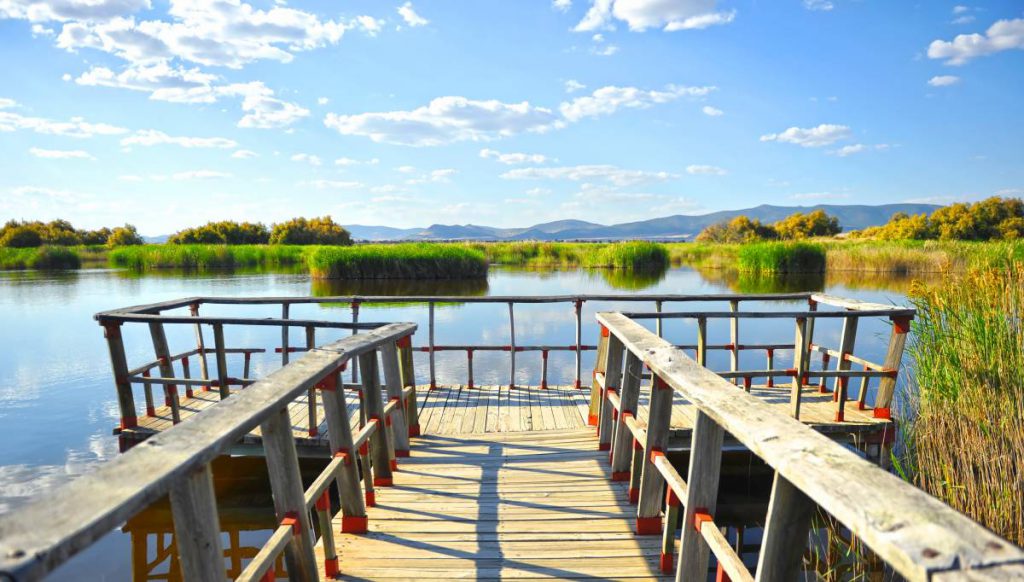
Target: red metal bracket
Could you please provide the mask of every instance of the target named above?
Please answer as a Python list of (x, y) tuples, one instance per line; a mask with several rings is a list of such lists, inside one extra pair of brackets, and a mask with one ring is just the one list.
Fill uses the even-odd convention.
[(328, 490), (324, 490), (321, 494), (317, 499), (315, 503), (315, 507), (317, 511), (330, 511), (330, 496)]
[(601, 337), (609, 337), (610, 335), (608, 328), (601, 324), (600, 329), (601, 333)]
[(344, 465), (350, 465), (352, 461), (350, 453), (347, 449), (342, 448), (334, 453), (333, 457), (337, 458), (341, 458)]
[(681, 501), (674, 490), (670, 485), (666, 484), (666, 501), (668, 506), (675, 507), (681, 507)]
[(705, 508), (696, 508), (693, 518), (693, 525), (698, 533), (701, 531), (702, 525), (706, 522), (714, 524), (712, 517)]
[(667, 389), (672, 389), (662, 378), (658, 376), (654, 376), (654, 388), (658, 390)]
[(260, 579), (260, 582), (275, 582), (276, 578), (276, 573), (272, 565), (263, 575)]
[(630, 477), (630, 472), (628, 471), (617, 472), (613, 471), (611, 475), (611, 480), (620, 482), (629, 481)]
[[(342, 527), (341, 531), (344, 533), (366, 533), (368, 530), (368, 516), (342, 516)], [(368, 496), (373, 494), (369, 493)]]
[(873, 416), (874, 418), (891, 420), (891, 409), (886, 407), (887, 408), (881, 408), (877, 407), (873, 409)]
[(339, 573), (338, 557), (332, 558), (325, 558), (324, 567), (325, 575), (328, 579), (332, 579), (337, 577)]
[(662, 553), (660, 556), (659, 567), (660, 571), (665, 574), (670, 574), (673, 570), (673, 555), (671, 554)]
[(123, 431), (123, 429), (134, 428), (138, 426), (137, 416), (127, 416), (122, 418), (120, 423), (120, 427)]
[(649, 459), (648, 459), (650, 463), (654, 464), (656, 459), (659, 457), (664, 457), (665, 455), (661, 449), (652, 447), (649, 455)]
[(636, 521), (636, 535), (660, 535), (662, 532), (662, 521), (660, 516), (655, 516), (653, 517), (638, 517)]
[(894, 333), (904, 334), (909, 333), (910, 329), (910, 325), (911, 317), (907, 316), (902, 316), (898, 317), (892, 317), (891, 320), (893, 324), (893, 329)]
[(409, 425), (408, 433), (410, 437), (415, 437), (420, 436), (421, 432), (420, 431), (420, 424)]
[(287, 512), (281, 520), (280, 525), (283, 526), (290, 526), (292, 529), (293, 535), (300, 535), (301, 531), (301, 524), (296, 513), (294, 512)]
[(400, 338), (396, 341), (396, 348), (403, 349), (412, 347), (411, 340), (411, 336), (407, 335)]

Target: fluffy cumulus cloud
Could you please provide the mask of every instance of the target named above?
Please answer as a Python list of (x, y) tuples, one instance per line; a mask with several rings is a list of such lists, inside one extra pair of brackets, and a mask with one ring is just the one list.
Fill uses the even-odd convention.
[(128, 129), (108, 124), (90, 122), (80, 117), (73, 117), (67, 121), (59, 121), (38, 117), (22, 115), (14, 111), (7, 111), (18, 106), (14, 100), (0, 98), (0, 132), (11, 132), (21, 130), (27, 130), (42, 134), (78, 138), (89, 138), (99, 135), (118, 135), (128, 133)]
[(935, 87), (942, 87), (954, 85), (960, 82), (960, 78), (958, 76), (950, 75), (937, 75), (939, 76), (934, 76), (928, 81), (928, 85)]
[(94, 156), (83, 150), (55, 150), (33, 147), (29, 149), (29, 153), (35, 157), (47, 159), (79, 159), (94, 160)]
[(234, 149), (238, 144), (233, 140), (220, 137), (198, 137), (172, 136), (157, 130), (141, 130), (132, 135), (121, 139), (120, 144), (124, 146), (136, 146), (149, 147), (161, 145), (174, 145), (186, 148), (207, 148)]
[(890, 144), (882, 144), (868, 145), (859, 143), (844, 146), (836, 150), (829, 152), (840, 157), (845, 157), (870, 151), (883, 151), (890, 148)]
[(572, 0), (552, 0), (552, 8), (559, 11), (563, 12), (567, 12), (571, 9), (572, 5)]
[(585, 89), (586, 85), (574, 79), (571, 79), (566, 81), (564, 85), (566, 93), (573, 93)]
[(591, 6), (583, 18), (573, 29), (580, 32), (614, 28), (614, 21), (626, 22), (630, 30), (641, 31), (651, 28), (658, 28), (668, 31), (701, 29), (716, 25), (728, 24), (734, 20), (736, 15), (735, 10), (721, 11), (717, 10), (715, 0), (592, 0)]
[(151, 8), (150, 0), (0, 0), (0, 18), (24, 19), (32, 22), (97, 21), (106, 21), (114, 18), (127, 16), (142, 10)]
[(822, 124), (816, 127), (808, 128), (791, 127), (780, 133), (765, 134), (760, 137), (760, 141), (764, 142), (773, 141), (798, 145), (804, 147), (822, 147), (850, 137), (851, 133), (850, 128), (844, 125)]
[(254, 158), (260, 156), (256, 152), (249, 150), (240, 149), (231, 154), (231, 158), (240, 159), (249, 159)]
[(526, 132), (545, 132), (563, 123), (551, 109), (532, 106), (528, 102), (506, 103), (495, 100), (482, 101), (456, 96), (434, 98), (429, 104), (412, 110), (364, 113), (352, 115), (328, 114), (324, 124), (344, 135), (365, 136), (376, 142), (416, 146), (432, 146), (461, 141), (485, 141)]
[(943, 59), (946, 64), (958, 66), (966, 63), (972, 59), (1012, 49), (1024, 49), (1024, 19), (1000, 20), (990, 26), (984, 34), (977, 33), (957, 35), (952, 41), (936, 40), (929, 45), (927, 53), (930, 59)]
[(503, 164), (510, 165), (514, 165), (528, 163), (541, 164), (549, 162), (550, 158), (541, 154), (513, 153), (504, 153), (491, 149), (481, 149), (479, 154), (481, 158), (489, 159), (493, 159)]
[(646, 183), (661, 182), (677, 178), (677, 175), (665, 171), (656, 172), (624, 169), (613, 165), (579, 165), (559, 167), (536, 167), (522, 168), (510, 170), (500, 175), (501, 179), (512, 180), (567, 180), (575, 182), (605, 182), (616, 187), (626, 187)]
[(583, 118), (609, 115), (622, 108), (646, 108), (656, 104), (667, 103), (683, 97), (698, 97), (705, 96), (715, 89), (715, 87), (693, 87), (669, 85), (664, 91), (645, 90), (634, 87), (626, 87), (608, 86), (597, 89), (590, 95), (576, 98), (571, 101), (561, 103), (560, 111), (567, 121), (577, 121)]
[(415, 11), (411, 2), (406, 2), (396, 10), (397, 12), (405, 22), (405, 23), (411, 27), (423, 26), (429, 24), (429, 20), (421, 16)]

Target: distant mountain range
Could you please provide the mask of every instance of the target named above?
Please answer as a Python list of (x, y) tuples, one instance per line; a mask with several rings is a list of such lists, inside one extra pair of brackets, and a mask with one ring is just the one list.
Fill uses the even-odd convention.
[(479, 240), (484, 241), (545, 240), (620, 240), (624, 239), (691, 240), (706, 227), (742, 215), (768, 223), (777, 221), (796, 212), (808, 212), (820, 209), (838, 218), (845, 232), (886, 223), (894, 212), (904, 212), (909, 214), (930, 213), (940, 206), (925, 204), (890, 204), (877, 206), (855, 205), (776, 206), (763, 205), (752, 208), (717, 212), (701, 215), (676, 215), (635, 222), (605, 225), (578, 220), (563, 220), (535, 225), (523, 228), (500, 228), (478, 225), (447, 225), (435, 224), (425, 228), (402, 229), (384, 226), (344, 225), (356, 240), (377, 241)]

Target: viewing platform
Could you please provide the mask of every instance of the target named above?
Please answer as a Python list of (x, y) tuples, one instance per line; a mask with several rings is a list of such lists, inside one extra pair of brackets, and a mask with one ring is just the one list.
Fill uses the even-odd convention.
[[(910, 580), (1000, 580), (1024, 578), (1024, 552), (885, 470), (896, 431), (890, 411), (913, 309), (805, 294), (698, 296), (191, 298), (97, 314), (110, 349), (121, 420), (116, 429), (124, 454), (34, 504), (0, 517), (0, 579), (34, 581), (163, 498), (168, 498), (174, 537), (170, 561), (185, 580), (447, 579), (578, 578), (706, 580), (793, 580), (799, 577), (816, 514), (837, 522), (892, 571)], [(234, 530), (225, 553), (212, 465), (224, 456), (263, 457), (273, 501), (273, 523), (268, 541), (251, 553), (238, 552)], [(435, 343), (435, 306), (453, 303), (507, 304), (507, 319), (508, 344), (459, 345)], [(567, 303), (575, 317), (575, 341), (525, 345), (516, 341), (516, 306)], [(727, 484), (752, 487), (755, 463), (771, 476), (767, 505), (745, 508), (759, 515), (754, 533), (734, 523)], [(368, 304), (420, 305), (428, 312), (425, 342), (418, 342), (416, 323), (360, 323), (359, 308)], [(476, 352), (504, 352), (508, 365), (508, 383), (479, 385), (473, 379)], [(856, 333), (866, 318), (886, 322), (886, 349), (862, 349)], [(350, 307), (352, 319), (295, 317), (292, 310), (316, 304)], [(575, 377), (548, 383), (549, 353), (574, 355)], [(582, 307), (587, 302), (619, 306), (595, 312), (595, 344), (583, 344)], [(281, 317), (198, 314), (208, 307), (280, 310)], [(126, 340), (152, 343), (154, 359), (129, 367)], [(525, 356), (539, 356), (537, 382), (520, 383)], [(439, 369), (436, 355), (462, 351), (466, 364)], [(741, 328), (766, 321), (756, 341), (741, 341)], [(320, 461), (316, 474), (304, 476), (299, 456)], [(681, 322), (684, 334), (665, 338), (667, 322)], [(188, 346), (179, 332), (168, 341), (167, 327), (188, 328)], [(622, 310), (639, 302), (654, 303), (654, 311)], [(290, 344), (295, 327), (305, 333), (301, 348)], [(585, 377), (582, 373), (585, 353), (595, 356)], [(460, 385), (437, 381), (463, 373)], [(666, 311), (677, 304), (696, 305), (692, 310)], [(270, 349), (280, 355), (280, 366), (270, 365)], [(227, 326), (236, 332), (229, 348)], [(732, 456), (744, 455), (737, 470)]]

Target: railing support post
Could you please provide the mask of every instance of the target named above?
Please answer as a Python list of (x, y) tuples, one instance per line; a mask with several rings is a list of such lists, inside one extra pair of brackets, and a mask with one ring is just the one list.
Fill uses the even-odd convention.
[(288, 410), (284, 408), (277, 413), (272, 414), (260, 425), (272, 491), (276, 517), (279, 523), (286, 517), (297, 519), (300, 530), (286, 547), (285, 555), (289, 579), (295, 582), (305, 581), (317, 579), (316, 563), (313, 548), (311, 521), (306, 508), (302, 480)]
[[(739, 368), (739, 317), (730, 318), (730, 340), (731, 344), (730, 357), (730, 371), (736, 372)], [(735, 313), (739, 311), (739, 300), (730, 300), (730, 312)], [(738, 379), (734, 379), (730, 381), (736, 383)]]
[[(282, 366), (288, 365), (290, 358), (289, 339), (290, 327), (286, 324), (281, 325), (281, 354)], [(289, 319), (290, 303), (282, 303), (282, 313), (281, 317), (283, 321), (287, 321)]]
[(815, 505), (809, 498), (782, 476), (776, 473), (769, 505), (757, 568), (757, 581), (762, 582), (786, 582), (799, 578), (802, 556), (805, 549), (812, 516)]
[(510, 328), (510, 373), (509, 388), (514, 390), (515, 386), (516, 358), (515, 324), (514, 311), (514, 303), (510, 301), (508, 304)]
[(383, 413), (383, 408), (377, 358), (376, 350), (359, 355), (362, 382), (363, 402), (366, 409), (368, 422), (375, 419), (379, 423), (370, 438), (370, 454), (372, 458), (373, 480), (373, 486), (388, 486), (392, 484), (393, 479), (391, 466), (389, 437)]
[(665, 485), (665, 481), (659, 470), (653, 463), (652, 454), (656, 452), (663, 453), (667, 448), (674, 390), (652, 371), (652, 378), (646, 442), (646, 446), (643, 452), (643, 458), (637, 517), (637, 535), (656, 535), (662, 533), (661, 513), (662, 495)]
[[(852, 365), (847, 359), (854, 349), (859, 318), (855, 317), (848, 317), (844, 319), (839, 348), (839, 356), (836, 369), (840, 372), (848, 371)], [(835, 394), (836, 406), (836, 421), (841, 423), (844, 419), (845, 402), (847, 398), (848, 377), (836, 377), (833, 389)]]
[(618, 391), (621, 381), (624, 347), (620, 339), (612, 335), (608, 340), (605, 356), (604, 371), (604, 388), (601, 392), (598, 429), (599, 445), (599, 450), (610, 450), (612, 435), (613, 408), (608, 398), (609, 391)]
[(598, 425), (602, 394), (600, 385), (597, 380), (597, 376), (605, 372), (604, 368), (609, 340), (609, 330), (602, 325), (597, 346), (595, 364), (592, 380), (591, 395), (589, 404), (588, 421), (588, 425), (596, 427)]
[[(158, 362), (161, 376), (165, 378), (174, 378), (174, 367), (170, 360), (170, 353), (162, 322), (150, 322), (149, 326), (154, 352)], [(180, 402), (178, 398), (177, 386), (173, 384), (164, 384), (165, 404), (171, 408), (172, 421), (175, 425), (180, 422)]]
[(409, 434), (406, 412), (406, 404), (402, 395), (403, 391), (403, 381), (399, 364), (399, 354), (395, 344), (390, 342), (381, 346), (381, 354), (383, 362), (383, 370), (386, 388), (389, 400), (397, 403), (390, 416), (394, 443), (394, 449), (396, 457), (408, 457), (410, 453)]
[(227, 398), (230, 394), (229, 378), (228, 373), (225, 348), (225, 342), (223, 328), (223, 324), (215, 323), (213, 325), (215, 346), (219, 389), (221, 399)]
[(681, 538), (681, 545), (676, 575), (676, 581), (700, 580), (706, 577), (710, 549), (699, 529), (699, 524), (695, 524), (695, 516), (699, 511), (713, 516), (716, 509), (724, 434), (724, 430), (713, 420), (703, 412), (697, 411), (691, 439), (691, 451), (687, 482), (688, 486)]
[[(359, 321), (360, 302), (357, 298), (353, 298), (351, 303), (352, 323), (357, 325)], [(354, 384), (358, 382), (359, 374), (359, 364), (358, 359), (351, 361), (351, 380)], [(359, 332), (354, 326), (351, 335), (355, 335)]]
[(333, 456), (341, 455), (345, 457), (339, 472), (337, 485), (342, 516), (342, 531), (348, 533), (364, 533), (367, 528), (367, 516), (364, 501), (360, 491), (360, 482), (357, 466), (358, 453), (355, 449), (344, 389), (343, 369), (338, 369), (329, 376), (319, 385), (323, 402), (328, 429), (328, 437)]
[(220, 527), (210, 465), (206, 464), (199, 470), (179, 479), (172, 484), (169, 491), (176, 545), (181, 565), (181, 575), (183, 580), (224, 580), (226, 577)]
[(121, 322), (103, 322), (104, 333), (108, 346), (117, 395), (120, 414), (120, 429), (133, 428), (137, 426), (137, 413), (131, 383), (128, 379), (128, 369), (123, 341), (121, 334)]
[(796, 319), (795, 330), (794, 353), (794, 368), (795, 374), (793, 379), (790, 403), (791, 416), (799, 420), (801, 401), (801, 395), (805, 374), (808, 369), (808, 352), (809, 344), (807, 332), (807, 318), (800, 317)]
[[(201, 323), (195, 323), (194, 328), (196, 339), (196, 346), (198, 351), (200, 366), (200, 372), (202, 380), (207, 380), (210, 378), (209, 373), (209, 369)], [(194, 303), (189, 306), (190, 315), (193, 317), (199, 317), (199, 303)]]
[(575, 356), (575, 388), (580, 390), (581, 386), (582, 352), (582, 318), (581, 313), (584, 299), (575, 299), (574, 305), (576, 329)]
[(434, 302), (428, 302), (428, 346), (429, 364), (430, 386), (430, 390), (436, 389), (435, 349), (435, 306)]
[[(308, 422), (308, 430), (307, 434), (311, 437), (316, 437), (319, 433), (319, 423), (317, 407), (317, 392), (315, 387), (311, 387), (307, 392)], [(315, 327), (311, 326), (306, 326), (305, 331), (306, 347), (307, 353), (311, 352), (316, 346), (315, 333)]]
[(620, 401), (621, 408), (612, 437), (611, 454), (612, 481), (625, 481), (629, 479), (632, 466), (632, 448), (633, 436), (626, 422), (627, 415), (635, 417), (638, 403), (642, 371), (642, 361), (631, 352), (627, 352), (625, 359), (625, 370), (621, 380)]
[(418, 411), (418, 398), (415, 377), (414, 358), (412, 342), (412, 335), (399, 339), (396, 343), (399, 349), (400, 362), (403, 387), (411, 389), (406, 403), (408, 414), (408, 434), (411, 438), (420, 435), (420, 427)]

